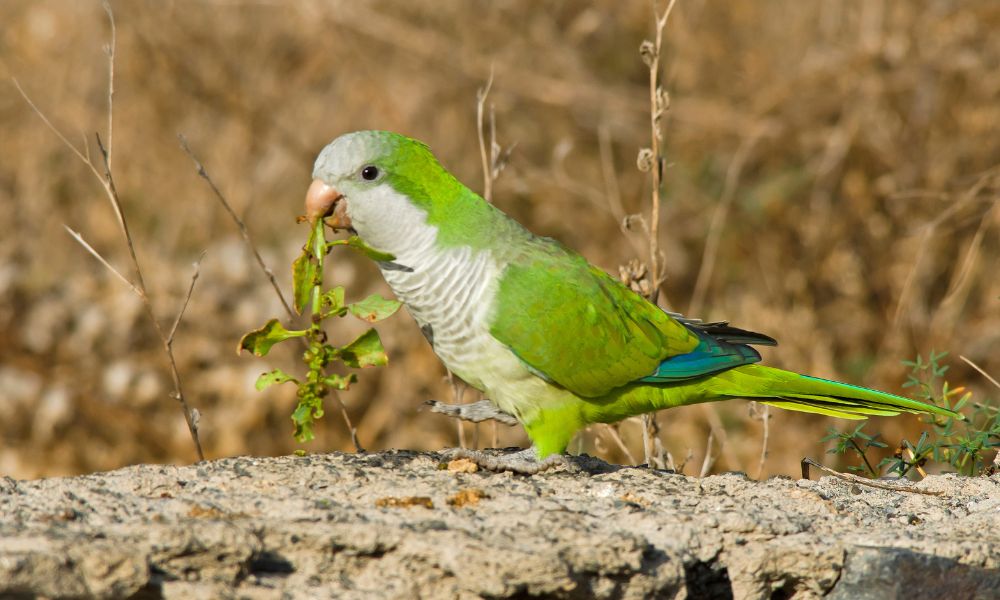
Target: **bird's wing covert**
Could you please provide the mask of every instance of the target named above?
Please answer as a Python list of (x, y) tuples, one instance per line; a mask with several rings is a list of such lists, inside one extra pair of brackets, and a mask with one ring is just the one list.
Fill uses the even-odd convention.
[(530, 248), (511, 261), (501, 276), (490, 334), (507, 346), (536, 373), (583, 397), (599, 397), (613, 389), (656, 373), (664, 359), (693, 352), (705, 341), (690, 329), (579, 256), (549, 240), (535, 239)]

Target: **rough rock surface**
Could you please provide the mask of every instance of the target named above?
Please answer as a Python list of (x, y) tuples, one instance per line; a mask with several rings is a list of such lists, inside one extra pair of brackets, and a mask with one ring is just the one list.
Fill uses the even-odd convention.
[(79, 477), (25, 481), (0, 478), (0, 597), (272, 598), (287, 597), (391, 598), (558, 597), (593, 598), (829, 598), (844, 599), (999, 598), (1000, 589), (1000, 478), (929, 477), (913, 488), (944, 493), (938, 496), (871, 489), (830, 477), (817, 481), (776, 478), (757, 483), (740, 474), (695, 478), (643, 468), (624, 468), (586, 459), (587, 473), (554, 472), (533, 476), (442, 470), (436, 453), (390, 452), (273, 458), (231, 458), (184, 467), (143, 465)]

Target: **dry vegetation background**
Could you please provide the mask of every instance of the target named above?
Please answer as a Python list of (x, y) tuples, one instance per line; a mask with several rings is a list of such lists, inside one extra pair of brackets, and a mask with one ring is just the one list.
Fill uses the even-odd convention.
[[(262, 360), (233, 353), (240, 334), (283, 312), (234, 228), (175, 141), (182, 132), (245, 221), (287, 289), (290, 263), (307, 232), (296, 223), (316, 152), (339, 133), (371, 127), (399, 131), (427, 141), (445, 165), (474, 189), (482, 189), (475, 126), (475, 93), (495, 67), (493, 91), (499, 142), (517, 145), (493, 195), (497, 204), (539, 233), (559, 238), (611, 273), (634, 256), (636, 239), (621, 232), (608, 204), (618, 194), (628, 212), (640, 210), (650, 190), (635, 166), (636, 150), (648, 144), (648, 76), (636, 50), (653, 29), (647, 0), (580, 2), (404, 0), (380, 2), (133, 0), (113, 2), (118, 36), (114, 138), (116, 175), (159, 317), (170, 323), (188, 287), (193, 260), (208, 251), (175, 347), (189, 402), (202, 413), (202, 438), (208, 457), (291, 452), (292, 388), (253, 391), (254, 377), (270, 367), (295, 368), (291, 347)], [(663, 229), (669, 307), (772, 334), (782, 343), (764, 356), (773, 365), (898, 391), (906, 373), (899, 360), (933, 349), (952, 351), (951, 380), (988, 396), (988, 383), (955, 357), (961, 355), (1000, 375), (1000, 3), (987, 1), (781, 0), (736, 3), (680, 0), (667, 28), (663, 78), (673, 101), (665, 122), (666, 182)], [(9, 79), (16, 78), (56, 125), (80, 146), (106, 127), (106, 15), (96, 0), (3, 0), (0, 11), (0, 473), (21, 477), (93, 471), (139, 462), (190, 462), (195, 453), (171, 390), (163, 354), (137, 299), (64, 232), (67, 223), (127, 273), (128, 263), (113, 214), (97, 182), (27, 107)], [(442, 369), (410, 318), (401, 314), (378, 326), (391, 357), (389, 368), (365, 373), (344, 398), (366, 448), (455, 446), (455, 424), (420, 409), (424, 399), (452, 397)], [(762, 428), (740, 401), (661, 413), (664, 443), (678, 459), (695, 450), (686, 472), (698, 472), (711, 425), (724, 425), (724, 444), (713, 470), (756, 470)], [(774, 409), (766, 474), (797, 474), (799, 458), (824, 453), (818, 441), (833, 420)], [(387, 289), (372, 264), (339, 253), (332, 274), (355, 297)], [(351, 448), (338, 414), (331, 409), (309, 451)], [(874, 421), (891, 444), (919, 430), (916, 416)], [(622, 461), (604, 437), (588, 432), (583, 449)], [(638, 457), (642, 455), (637, 425), (625, 424), (622, 435)], [(501, 443), (523, 443), (521, 432), (502, 427)], [(706, 253), (714, 223), (718, 244)]]

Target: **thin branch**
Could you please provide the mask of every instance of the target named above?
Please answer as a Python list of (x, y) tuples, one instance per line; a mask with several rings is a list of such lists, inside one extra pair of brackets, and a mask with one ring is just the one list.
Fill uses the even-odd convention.
[(674, 470), (678, 473), (683, 473), (686, 466), (694, 457), (693, 449), (687, 447), (686, 452), (684, 459), (676, 466), (678, 467)]
[(201, 162), (193, 152), (183, 134), (178, 134), (178, 138), (182, 148), (194, 162), (198, 175), (206, 181), (216, 197), (238, 228), (245, 242), (253, 254), (260, 268), (268, 279), (290, 319), (295, 319), (295, 314), (280, 288), (273, 272), (266, 264), (251, 238), (247, 227), (243, 220), (238, 216), (212, 179)]
[(763, 412), (761, 416), (762, 420), (763, 429), (761, 450), (756, 478), (759, 480), (763, 473), (767, 456), (768, 456), (769, 428), (769, 405), (764, 404)]
[(136, 280), (136, 286), (145, 300), (146, 297), (146, 288), (130, 231), (128, 226), (110, 167), (110, 153), (103, 143), (99, 133), (95, 133), (96, 142), (101, 153), (104, 165), (104, 174), (102, 181), (118, 221), (127, 246), (134, 269)]
[(655, 430), (656, 434), (653, 439), (654, 445), (654, 451), (658, 466), (658, 468), (663, 469), (667, 468), (667, 453), (659, 435), (659, 427), (657, 423), (657, 427)]
[(113, 13), (110, 5), (107, 0), (103, 0), (102, 4), (108, 16), (110, 27), (110, 42), (105, 48), (108, 58), (108, 108), (107, 112), (108, 122), (107, 128), (108, 156), (107, 160), (110, 170), (113, 141), (113, 107), (115, 63), (116, 41), (116, 26)]
[(90, 148), (87, 138), (87, 134), (81, 128), (79, 132), (83, 144), (83, 146), (85, 153), (85, 160), (88, 164), (92, 163)]
[(666, 467), (664, 460), (662, 443), (658, 444), (659, 426), (656, 420), (656, 412), (650, 412), (640, 415), (638, 422), (642, 429), (642, 435), (644, 458), (647, 465), (653, 468), (662, 469)]
[(665, 454), (666, 456), (666, 468), (676, 473), (679, 472), (676, 464), (672, 454), (667, 450)]
[(129, 255), (132, 259), (132, 266), (135, 271), (136, 286), (142, 292), (142, 296), (146, 297), (146, 284), (142, 276), (142, 270), (139, 266), (139, 258), (135, 252), (135, 245), (132, 241), (132, 234), (129, 230), (128, 223), (125, 219), (125, 211), (122, 207), (121, 199), (118, 195), (118, 189), (115, 185), (115, 180), (111, 172), (111, 156), (101, 139), (101, 134), (95, 132), (94, 137), (97, 141), (97, 147), (101, 152), (101, 157), (104, 161), (104, 176), (101, 180), (115, 214), (118, 219), (118, 226), (122, 229), (122, 234), (125, 238), (125, 244), (128, 248)]
[(112, 24), (112, 42), (108, 48), (109, 68), (108, 110), (109, 144), (105, 146), (99, 134), (94, 134), (103, 159), (103, 175), (91, 158), (88, 147), (85, 143), (86, 155), (71, 143), (34, 104), (14, 78), (13, 82), (23, 98), (46, 125), (89, 169), (102, 186), (115, 214), (128, 249), (135, 275), (135, 281), (131, 282), (115, 269), (77, 234), (67, 227), (70, 234), (119, 278), (141, 299), (144, 308), (160, 339), (167, 358), (174, 386), (172, 396), (181, 406), (184, 417), (196, 449), (199, 460), (205, 459), (198, 433), (200, 415), (197, 410), (190, 409), (184, 396), (179, 372), (172, 348), (172, 336), (168, 337), (156, 316), (146, 288), (138, 259), (112, 173), (110, 138), (113, 132), (113, 88), (115, 29), (110, 5), (105, 2), (104, 7)]
[(656, 28), (655, 42), (649, 64), (649, 75), (651, 142), (652, 163), (651, 168), (653, 183), (651, 202), (651, 223), (649, 245), (651, 284), (652, 282), (651, 301), (656, 304), (659, 293), (662, 266), (659, 260), (658, 239), (660, 215), (662, 167), (662, 158), (660, 144), (662, 138), (661, 119), (667, 108), (668, 101), (659, 83), (659, 68), (664, 28), (675, 4), (676, 0), (671, 0), (663, 14), (658, 14), (657, 8), (658, 2), (654, 0), (653, 5)]
[(88, 243), (84, 239), (81, 234), (73, 230), (68, 226), (64, 224), (63, 226), (70, 235), (93, 256), (127, 286), (134, 293), (141, 298), (143, 294), (138, 288), (114, 267)]
[(140, 265), (110, 168), (109, 155), (99, 135), (94, 134), (104, 162), (105, 176), (102, 182), (114, 209), (129, 251), (136, 277), (136, 284), (146, 312), (160, 339), (169, 364), (174, 387), (173, 397), (180, 404), (200, 461), (205, 459), (198, 432), (198, 419), (196, 413), (191, 410), (184, 395), (180, 375), (173, 352), (171, 340), (167, 336), (155, 314), (152, 303), (147, 293)]
[[(483, 196), (487, 202), (492, 202), (493, 166), (490, 156), (487, 151), (484, 127), (484, 106), (493, 83), (494, 72), (491, 65), (489, 77), (486, 84), (477, 91), (477, 133), (482, 164), (484, 181)], [(492, 153), (492, 143), (490, 150)]]
[(340, 399), (338, 394), (334, 394), (333, 398), (338, 405), (343, 419), (350, 433), (352, 443), (354, 446), (356, 452), (365, 452), (365, 449), (361, 445), (357, 435), (357, 428), (352, 423), (347, 412), (346, 407)]
[(176, 331), (182, 319), (187, 307), (200, 274), (200, 265), (206, 254), (204, 250), (194, 265), (194, 272), (191, 278), (189, 287), (180, 309), (177, 315), (168, 335), (166, 345), (172, 346)]
[(493, 181), (499, 176), (500, 169), (502, 168), (501, 161), (503, 154), (502, 149), (496, 141), (496, 125), (495, 106), (491, 101), (490, 106), (490, 149), (489, 153), (490, 157), (490, 176)]
[(965, 362), (982, 375), (995, 386), (1000, 389), (1000, 383), (983, 369), (965, 356), (961, 355), (958, 357)]
[(72, 143), (67, 139), (57, 127), (55, 127), (47, 117), (35, 104), (23, 89), (16, 78), (12, 76), (11, 80), (23, 98), (36, 114), (44, 123), (62, 142), (68, 148), (100, 178), (100, 174), (96, 170), (88, 156), (86, 156)]
[(728, 435), (719, 415), (719, 406), (714, 403), (702, 403), (701, 409), (712, 431), (719, 441), (720, 449), (720, 454), (728, 465), (728, 468), (739, 471), (749, 472), (749, 468), (744, 466), (742, 462), (732, 449), (733, 444), (729, 444)]
[(601, 430), (605, 432), (612, 440), (619, 449), (625, 456), (629, 463), (633, 465), (637, 464), (635, 457), (624, 443), (615, 427), (611, 425), (605, 424), (601, 429)]
[(709, 435), (707, 441), (705, 455), (700, 472), (699, 477), (706, 477), (715, 461), (715, 457), (712, 456), (712, 450), (714, 439), (714, 432), (710, 429)]
[(810, 458), (803, 458), (801, 462), (803, 479), (809, 479), (809, 466), (814, 467), (826, 473), (842, 480), (870, 487), (898, 492), (904, 492), (935, 496), (942, 496), (946, 494), (942, 491), (924, 490), (881, 483), (857, 476), (838, 472), (822, 465)]
[[(447, 379), (451, 388), (454, 402), (452, 404), (463, 404), (467, 384), (459, 378), (455, 377), (451, 370), (447, 368)], [(458, 440), (460, 448), (466, 448), (466, 441), (464, 425), (462, 420), (458, 419), (456, 422)]]
[[(652, 186), (650, 216), (651, 225), (646, 232), (648, 236), (649, 264), (648, 275), (650, 284), (648, 298), (653, 304), (657, 304), (661, 285), (664, 280), (662, 264), (660, 260), (661, 255), (658, 244), (660, 213), (662, 166), (663, 162), (660, 145), (662, 139), (661, 120), (668, 106), (669, 100), (659, 84), (659, 67), (663, 36), (663, 31), (676, 0), (671, 0), (663, 14), (659, 13), (657, 0), (653, 0), (652, 5), (655, 22), (655, 42), (644, 41), (640, 48), (640, 55), (649, 69), (649, 79), (651, 144), (649, 149), (640, 152), (640, 169), (644, 170), (645, 158), (649, 159), (648, 167), (652, 175)], [(657, 451), (652, 439), (659, 431), (655, 412), (642, 415), (641, 421), (643, 426), (643, 445), (646, 463), (659, 468), (664, 468), (662, 453)], [(622, 226), (627, 226), (624, 220)]]

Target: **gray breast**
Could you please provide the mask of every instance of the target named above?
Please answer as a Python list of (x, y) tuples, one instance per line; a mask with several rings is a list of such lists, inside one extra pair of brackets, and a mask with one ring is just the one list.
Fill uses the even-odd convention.
[(466, 379), (484, 357), (488, 333), (488, 317), (496, 275), (496, 267), (488, 253), (463, 247), (423, 252), (397, 259), (396, 265), (406, 265), (406, 269), (380, 266), (384, 277), (431, 342), (435, 351), (448, 368)]

